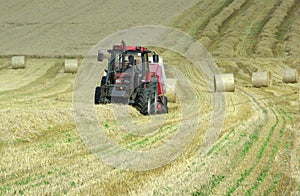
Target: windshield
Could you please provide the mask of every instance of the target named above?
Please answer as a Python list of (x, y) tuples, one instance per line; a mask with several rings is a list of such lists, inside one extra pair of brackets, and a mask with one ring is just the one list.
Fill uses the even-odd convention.
[[(135, 65), (136, 66), (141, 70), (142, 68), (142, 62), (144, 62), (142, 53), (136, 52), (126, 52), (123, 59), (123, 53), (120, 53), (116, 54), (115, 62), (115, 66), (116, 70), (122, 72), (126, 70), (128, 68)], [(124, 64), (123, 62), (124, 60)]]

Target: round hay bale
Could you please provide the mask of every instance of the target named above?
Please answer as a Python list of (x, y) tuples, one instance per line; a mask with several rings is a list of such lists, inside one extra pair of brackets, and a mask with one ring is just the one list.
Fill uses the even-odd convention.
[(230, 74), (218, 74), (214, 76), (214, 82), (215, 92), (234, 92), (235, 90), (234, 76), (231, 72)]
[(26, 62), (25, 61), (25, 56), (13, 56), (11, 59), (11, 64), (13, 69), (24, 69), (25, 67)]
[(288, 69), (283, 71), (282, 81), (285, 83), (298, 83), (299, 81), (299, 71), (296, 69)]
[(169, 102), (176, 103), (176, 97), (177, 99), (176, 92), (177, 79), (171, 78), (167, 78), (167, 91), (166, 95), (168, 99)]
[(64, 70), (65, 73), (76, 73), (78, 68), (78, 60), (76, 59), (65, 59)]
[(252, 73), (252, 83), (253, 87), (258, 87), (256, 88), (264, 87), (268, 87), (272, 85), (272, 76), (270, 72), (266, 71), (261, 71), (263, 72), (256, 72)]

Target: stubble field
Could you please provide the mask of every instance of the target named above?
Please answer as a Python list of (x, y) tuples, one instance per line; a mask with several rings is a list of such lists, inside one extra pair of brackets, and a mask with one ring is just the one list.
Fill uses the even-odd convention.
[[(282, 82), (282, 72), (288, 68), (300, 69), (300, 0), (271, 0), (267, 1), (245, 0), (195, 0), (187, 2), (179, 1), (159, 1), (143, 2), (131, 1), (116, 1), (90, 1), (83, 3), (79, 1), (37, 2), (22, 3), (23, 1), (1, 2), (0, 33), (0, 128), (0, 195), (58, 195), (62, 194), (77, 195), (224, 195), (298, 195), (300, 190), (299, 172), (300, 154), (300, 123), (299, 83), (287, 84)], [(203, 145), (212, 115), (212, 92), (207, 91), (205, 78), (201, 72), (182, 56), (171, 51), (159, 49), (166, 65), (166, 73), (169, 77), (174, 75), (172, 67), (180, 71), (191, 83), (195, 94), (200, 103), (194, 110), (199, 113), (197, 132), (191, 142), (177, 159), (162, 167), (142, 172), (121, 170), (105, 164), (89, 151), (76, 129), (72, 105), (73, 88), (76, 74), (63, 73), (63, 57), (74, 57), (81, 60), (91, 47), (110, 34), (129, 27), (148, 24), (165, 25), (187, 32), (201, 42), (208, 50), (222, 73), (234, 73), (236, 87), (235, 92), (225, 92), (226, 113), (220, 134), (209, 150), (203, 152)], [(161, 128), (146, 138), (126, 133), (119, 127), (112, 110), (116, 105), (105, 105), (95, 106), (100, 125), (111, 139), (128, 149), (144, 151), (157, 148), (172, 138), (176, 134), (179, 124), (192, 116), (181, 116), (181, 102), (170, 103), (170, 109)], [(273, 85), (269, 87), (253, 88), (251, 82), (251, 74), (258, 71), (271, 71), (273, 78)], [(10, 55), (27, 55), (26, 69), (11, 69)], [(119, 110), (128, 109), (134, 121), (141, 125), (149, 121), (149, 117), (142, 116), (135, 109), (128, 106), (119, 106)], [(185, 86), (178, 86), (179, 91), (186, 92)]]

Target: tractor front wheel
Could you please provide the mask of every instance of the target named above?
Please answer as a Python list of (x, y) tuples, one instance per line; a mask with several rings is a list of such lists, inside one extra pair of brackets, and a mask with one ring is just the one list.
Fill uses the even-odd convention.
[(94, 103), (96, 104), (100, 104), (101, 89), (101, 87), (99, 86), (98, 87), (97, 86), (95, 90), (95, 94)]
[(150, 84), (146, 87), (148, 88), (141, 88), (138, 94), (136, 102), (137, 109), (139, 110), (141, 114), (145, 115), (156, 114), (157, 112), (157, 89), (154, 82), (154, 84)]

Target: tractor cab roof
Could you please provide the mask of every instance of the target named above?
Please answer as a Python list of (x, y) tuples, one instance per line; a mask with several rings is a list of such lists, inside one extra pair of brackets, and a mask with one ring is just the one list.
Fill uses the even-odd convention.
[[(151, 52), (149, 51), (148, 51), (146, 47), (138, 46), (125, 46), (125, 51), (141, 52)], [(113, 47), (113, 51), (117, 51), (121, 52), (124, 51), (124, 46), (122, 45), (114, 45)]]

